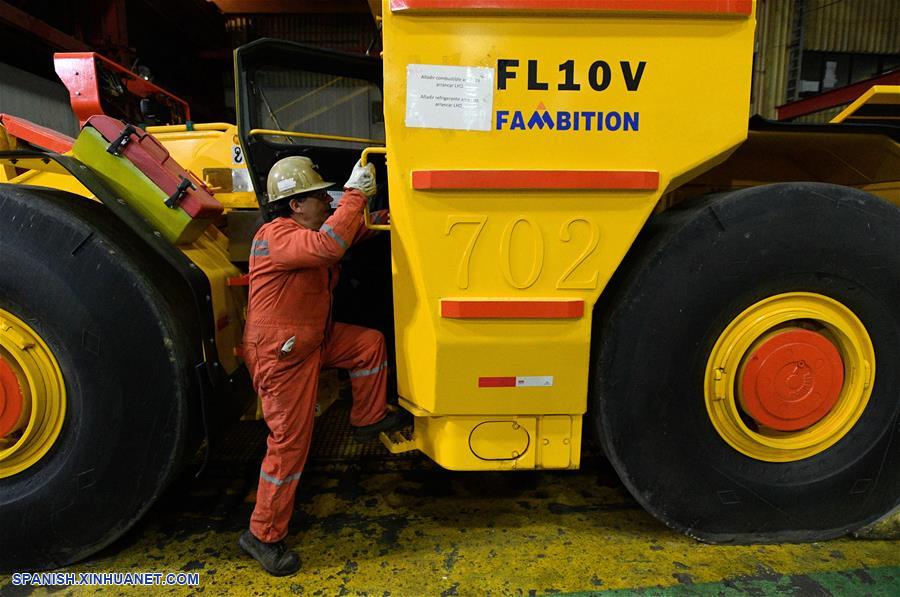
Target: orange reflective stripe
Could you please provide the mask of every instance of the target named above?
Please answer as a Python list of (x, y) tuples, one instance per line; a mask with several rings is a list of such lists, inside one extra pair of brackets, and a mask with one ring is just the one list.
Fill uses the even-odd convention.
[(432, 170), (428, 171), (413, 171), (412, 176), (413, 189), (419, 190), (614, 190), (656, 190), (659, 185), (659, 173), (654, 171), (586, 171), (536, 170)]
[(530, 318), (543, 319), (566, 318), (579, 318), (583, 316), (584, 310), (584, 301), (580, 299), (562, 300), (507, 300), (503, 299), (495, 300), (464, 300), (442, 299), (441, 304), (441, 315), (445, 318)]

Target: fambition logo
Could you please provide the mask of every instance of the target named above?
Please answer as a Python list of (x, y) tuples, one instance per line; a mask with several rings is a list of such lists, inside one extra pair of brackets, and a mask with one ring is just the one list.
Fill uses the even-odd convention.
[(496, 130), (554, 129), (560, 131), (635, 131), (639, 131), (639, 112), (597, 111), (548, 111), (543, 103), (539, 103), (535, 110), (528, 116), (519, 111), (497, 110), (496, 115)]

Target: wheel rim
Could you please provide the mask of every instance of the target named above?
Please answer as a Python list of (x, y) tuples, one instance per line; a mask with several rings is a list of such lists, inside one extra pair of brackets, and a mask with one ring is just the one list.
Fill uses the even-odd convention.
[(718, 434), (736, 450), (754, 459), (772, 462), (796, 461), (819, 454), (836, 443), (850, 431), (864, 412), (871, 394), (875, 371), (874, 348), (865, 327), (850, 309), (837, 301), (819, 294), (794, 292), (770, 297), (751, 306), (735, 318), (720, 335), (708, 359), (705, 377), (705, 398), (708, 415)]
[(7, 311), (0, 309), (0, 478), (12, 476), (32, 466), (47, 454), (58, 438), (64, 421), (66, 408), (66, 396), (62, 373), (55, 358), (47, 345), (32, 328)]

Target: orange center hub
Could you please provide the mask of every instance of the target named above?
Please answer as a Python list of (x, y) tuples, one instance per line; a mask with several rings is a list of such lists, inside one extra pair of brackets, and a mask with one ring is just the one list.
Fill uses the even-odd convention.
[(0, 439), (15, 429), (22, 413), (23, 403), (21, 388), (18, 379), (10, 365), (0, 358)]
[(745, 412), (761, 425), (780, 431), (796, 431), (813, 425), (826, 416), (838, 401), (844, 378), (844, 364), (834, 344), (821, 334), (803, 329), (790, 329), (769, 337), (751, 351), (743, 369), (739, 397)]

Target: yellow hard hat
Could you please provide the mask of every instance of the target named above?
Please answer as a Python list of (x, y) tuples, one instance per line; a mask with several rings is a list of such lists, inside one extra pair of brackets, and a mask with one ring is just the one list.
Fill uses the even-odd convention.
[(267, 185), (268, 203), (295, 195), (331, 187), (335, 183), (323, 181), (310, 158), (301, 156), (291, 156), (282, 159), (275, 163), (268, 174)]

